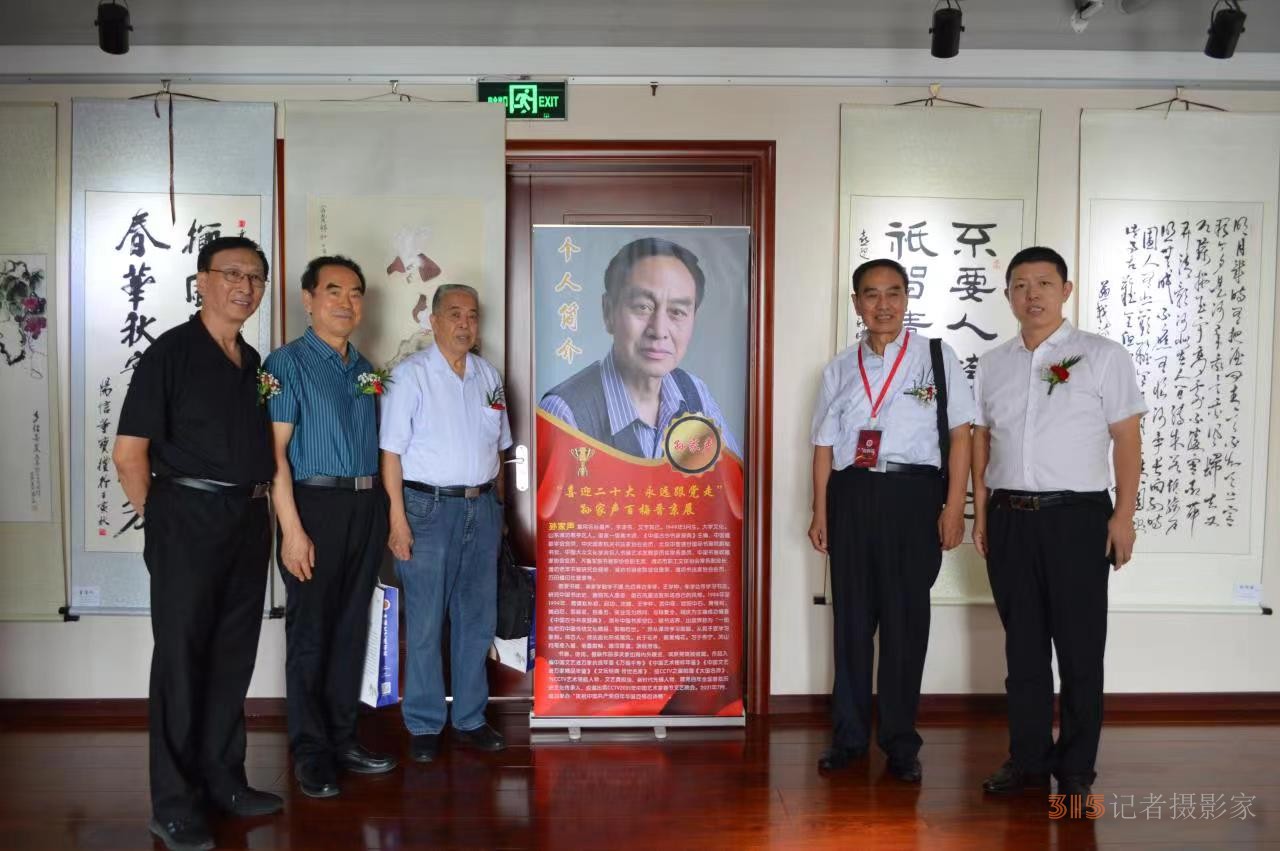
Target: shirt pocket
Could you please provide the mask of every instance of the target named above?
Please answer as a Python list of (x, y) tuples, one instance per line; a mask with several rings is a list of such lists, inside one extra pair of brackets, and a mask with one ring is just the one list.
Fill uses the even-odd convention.
[(481, 436), (486, 443), (491, 443), (496, 447), (501, 434), (502, 418), (504, 412), (487, 406), (482, 408), (480, 428)]

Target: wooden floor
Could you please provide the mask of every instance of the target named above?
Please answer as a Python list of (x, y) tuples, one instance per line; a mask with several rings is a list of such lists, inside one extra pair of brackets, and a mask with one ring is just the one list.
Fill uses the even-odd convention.
[[(516, 713), (497, 716), (511, 747), (496, 756), (446, 748), (434, 765), (406, 764), (384, 777), (348, 778), (340, 798), (315, 802), (300, 796), (291, 780), (285, 733), (274, 724), (256, 724), (250, 735), (248, 770), (251, 783), (286, 796), (284, 815), (251, 820), (214, 822), (219, 847), (265, 849), (548, 848), (562, 849), (819, 848), (1237, 848), (1280, 847), (1280, 726), (1110, 726), (1105, 730), (1096, 792), (1105, 796), (1106, 814), (1097, 821), (1050, 820), (1044, 794), (996, 800), (981, 793), (980, 779), (1003, 761), (1005, 733), (997, 723), (924, 727), (924, 783), (915, 788), (886, 777), (879, 753), (834, 778), (819, 776), (814, 764), (826, 740), (826, 721), (820, 716), (776, 716), (719, 739), (613, 742), (531, 743), (526, 719)], [(0, 849), (155, 849), (149, 836), (145, 730), (11, 725), (0, 731)], [(362, 719), (366, 744), (406, 755), (407, 740), (394, 709)], [(1173, 795), (1193, 795), (1197, 817), (1205, 797), (1222, 795), (1219, 818), (1174, 819)], [(1142, 802), (1162, 795), (1160, 811)], [(1232, 801), (1253, 796), (1246, 812)]]

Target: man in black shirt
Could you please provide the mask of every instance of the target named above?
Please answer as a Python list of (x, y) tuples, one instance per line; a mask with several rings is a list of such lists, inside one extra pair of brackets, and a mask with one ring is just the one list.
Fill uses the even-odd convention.
[(150, 683), (150, 771), (153, 817), (150, 828), (170, 849), (210, 849), (215, 846), (201, 807), (202, 798), (236, 816), (266, 815), (283, 809), (280, 797), (249, 788), (244, 769), (246, 739), (243, 706), (253, 670), (262, 617), (270, 548), (267, 490), (275, 468), (265, 401), (271, 382), (259, 374), (260, 356), (238, 333), (265, 293), (268, 261), (256, 243), (240, 236), (212, 240), (197, 256), (197, 283), (203, 306), (191, 320), (162, 334), (139, 360), (122, 408), (113, 457), (124, 491), (144, 522), (144, 558), (151, 577), (151, 613), (154, 643)]

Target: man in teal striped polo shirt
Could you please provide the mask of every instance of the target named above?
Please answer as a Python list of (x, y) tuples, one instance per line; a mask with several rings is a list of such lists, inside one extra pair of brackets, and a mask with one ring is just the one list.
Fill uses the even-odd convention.
[(370, 752), (357, 742), (356, 723), (370, 602), (388, 533), (387, 499), (378, 479), (377, 397), (384, 386), (382, 378), (349, 341), (360, 322), (366, 285), (360, 266), (343, 256), (329, 256), (312, 259), (302, 276), (303, 304), (312, 324), (303, 335), (267, 357), (265, 368), (279, 385), (267, 380), (263, 386), (271, 417), (277, 468), (271, 492), (278, 520), (278, 560), (288, 594), (286, 612), (286, 677), (289, 741), (301, 792), (313, 798), (339, 795), (338, 769), (371, 775), (392, 770), (397, 763), (393, 757)]

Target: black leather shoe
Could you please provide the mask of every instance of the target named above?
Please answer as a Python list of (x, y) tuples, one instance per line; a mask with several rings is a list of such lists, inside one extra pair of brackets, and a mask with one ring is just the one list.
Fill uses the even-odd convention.
[(166, 848), (172, 851), (208, 851), (215, 848), (215, 843), (207, 827), (198, 819), (173, 819), (162, 821), (153, 817), (149, 824), (150, 832), (162, 841)]
[(837, 771), (845, 769), (853, 762), (866, 755), (866, 749), (852, 749), (839, 746), (834, 746), (823, 752), (818, 761), (818, 769), (823, 772)]
[(1073, 776), (1069, 777), (1060, 778), (1058, 782), (1058, 793), (1067, 796), (1079, 796), (1082, 800), (1086, 800), (1092, 793), (1090, 780), (1086, 777)]
[(919, 783), (922, 779), (922, 766), (920, 761), (916, 756), (909, 759), (891, 759), (888, 763), (888, 770), (889, 774), (901, 781), (908, 783)]
[(469, 731), (454, 730), (453, 735), (456, 742), (461, 745), (483, 751), (496, 752), (505, 749), (505, 741), (502, 735), (486, 723), (477, 728)]
[(422, 735), (413, 735), (411, 741), (411, 756), (414, 761), (425, 763), (432, 761), (438, 756), (440, 734), (424, 734)]
[(983, 782), (983, 790), (988, 793), (998, 794), (1018, 792), (1028, 788), (1045, 788), (1048, 784), (1048, 773), (1039, 773), (1025, 772), (1015, 766), (1012, 760), (1007, 760), (996, 773), (986, 778)]
[(331, 770), (324, 770), (316, 766), (303, 763), (295, 766), (294, 775), (299, 784), (299, 788), (305, 796), (313, 798), (331, 798), (339, 795), (341, 791), (336, 778)]
[(341, 768), (352, 773), (363, 774), (381, 774), (393, 770), (398, 764), (396, 758), (388, 754), (373, 753), (358, 743), (354, 743), (339, 751), (337, 755), (337, 761)]
[(274, 794), (257, 790), (247, 786), (233, 793), (228, 797), (218, 798), (214, 801), (219, 808), (231, 815), (238, 817), (249, 817), (269, 815), (277, 813), (283, 810), (283, 799)]

